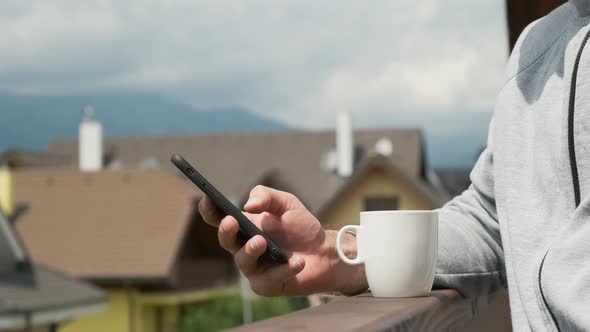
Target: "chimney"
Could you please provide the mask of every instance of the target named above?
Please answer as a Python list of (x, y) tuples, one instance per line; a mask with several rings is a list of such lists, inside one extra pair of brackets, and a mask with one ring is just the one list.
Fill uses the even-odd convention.
[(10, 217), (13, 215), (15, 209), (14, 200), (14, 194), (13, 177), (10, 169), (6, 166), (0, 166), (0, 210), (5, 216)]
[(353, 167), (354, 149), (352, 128), (349, 114), (346, 112), (342, 112), (338, 114), (336, 134), (337, 158), (338, 162), (337, 174), (342, 177), (347, 177), (352, 175), (353, 171)]
[(97, 121), (93, 119), (94, 110), (90, 105), (83, 108), (83, 119), (79, 128), (79, 167), (81, 171), (88, 172), (101, 170), (103, 165), (102, 128), (101, 124)]

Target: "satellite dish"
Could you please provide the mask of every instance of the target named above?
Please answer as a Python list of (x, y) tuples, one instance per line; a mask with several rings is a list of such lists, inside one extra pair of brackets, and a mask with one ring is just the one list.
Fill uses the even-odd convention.
[(141, 161), (140, 167), (143, 169), (157, 169), (159, 166), (159, 162), (157, 158), (153, 157), (149, 158), (148, 158)]
[(376, 143), (374, 148), (377, 153), (382, 155), (388, 157), (392, 155), (394, 151), (394, 145), (392, 141), (388, 138), (380, 138)]
[(334, 172), (337, 170), (338, 166), (338, 157), (337, 152), (335, 149), (331, 149), (323, 154), (321, 157), (320, 164), (322, 170), (329, 172)]

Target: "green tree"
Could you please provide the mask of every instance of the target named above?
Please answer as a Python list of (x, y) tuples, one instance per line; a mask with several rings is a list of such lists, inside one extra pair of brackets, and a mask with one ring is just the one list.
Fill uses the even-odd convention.
[[(181, 332), (201, 332), (218, 331), (222, 329), (238, 326), (242, 324), (242, 302), (239, 295), (234, 295), (219, 298), (197, 304), (183, 306), (178, 329)], [(273, 298), (255, 297), (252, 302), (253, 319), (256, 321), (288, 313), (303, 308), (307, 306), (307, 300), (303, 298), (297, 298), (277, 297)]]

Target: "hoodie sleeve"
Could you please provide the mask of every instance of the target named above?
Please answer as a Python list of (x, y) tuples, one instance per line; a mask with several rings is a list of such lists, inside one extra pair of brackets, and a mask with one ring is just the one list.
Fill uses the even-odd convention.
[(491, 292), (505, 285), (504, 259), (496, 208), (494, 193), (493, 146), (490, 134), (487, 147), (480, 156), (470, 175), (472, 183), (468, 189), (448, 203), (439, 210), (439, 244), (436, 273), (434, 286), (438, 288), (452, 288), (457, 290), (465, 296), (470, 297)]

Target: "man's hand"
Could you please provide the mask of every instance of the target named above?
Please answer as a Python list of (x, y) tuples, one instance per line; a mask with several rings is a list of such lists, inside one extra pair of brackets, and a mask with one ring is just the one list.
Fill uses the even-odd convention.
[[(362, 266), (348, 266), (341, 262), (335, 248), (335, 232), (324, 230), (319, 222), (294, 195), (262, 186), (257, 186), (251, 191), (249, 199), (244, 207), (246, 216), (291, 256), (287, 264), (269, 266), (259, 262), (258, 258), (265, 252), (267, 244), (263, 236), (255, 236), (242, 246), (237, 239), (239, 225), (235, 218), (228, 216), (223, 217), (208, 198), (201, 199), (198, 209), (204, 220), (211, 225), (219, 226), (218, 237), (221, 246), (233, 254), (236, 265), (249, 280), (251, 288), (258, 294), (267, 296), (288, 295), (301, 295), (329, 291), (354, 292), (366, 288), (367, 283)], [(356, 255), (356, 243), (350, 234), (342, 245), (351, 256)]]

